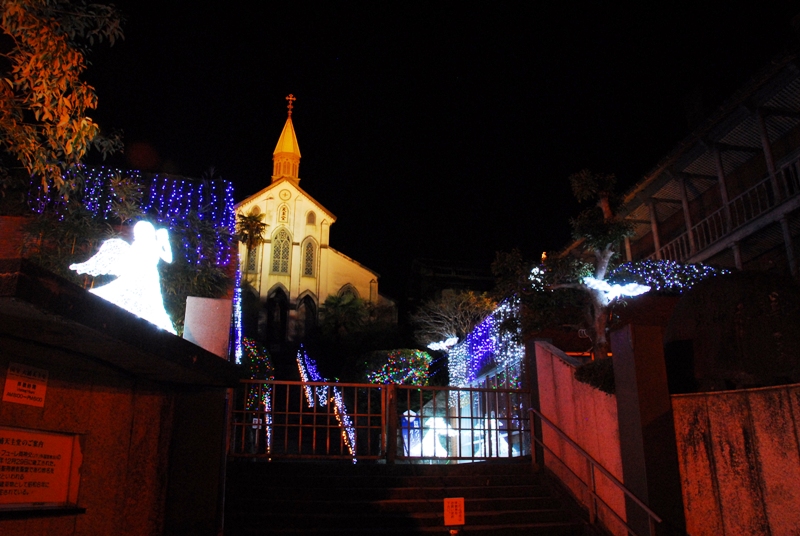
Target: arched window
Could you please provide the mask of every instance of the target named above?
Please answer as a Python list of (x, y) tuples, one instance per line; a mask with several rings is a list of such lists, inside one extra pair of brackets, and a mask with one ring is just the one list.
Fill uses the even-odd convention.
[(279, 211), (278, 216), (279, 222), (286, 223), (288, 223), (289, 217), (289, 209), (287, 205), (284, 204), (279, 207)]
[(314, 277), (315, 275), (316, 245), (313, 240), (309, 239), (303, 244), (303, 262), (302, 275), (308, 277)]
[(257, 263), (258, 255), (258, 246), (254, 246), (253, 248), (248, 249), (247, 254), (247, 261), (246, 272), (258, 272), (258, 261)]
[(273, 237), (272, 242), (272, 260), (271, 269), (272, 273), (289, 274), (289, 264), (291, 245), (291, 239), (287, 229), (280, 228)]
[(360, 298), (360, 295), (357, 289), (351, 284), (347, 283), (348, 284), (343, 285), (338, 292), (338, 297), (343, 297), (347, 295), (351, 295), (355, 298)]
[(316, 214), (312, 211), (307, 214), (307, 219), (306, 224), (309, 225), (315, 225), (316, 221)]
[(266, 311), (266, 317), (267, 339), (270, 342), (283, 342), (287, 339), (288, 317), (289, 301), (286, 293), (281, 287), (275, 287), (269, 294), (265, 305)]
[(315, 301), (310, 295), (306, 295), (298, 302), (295, 326), (295, 340), (303, 340), (309, 334), (313, 333), (317, 323), (317, 309)]

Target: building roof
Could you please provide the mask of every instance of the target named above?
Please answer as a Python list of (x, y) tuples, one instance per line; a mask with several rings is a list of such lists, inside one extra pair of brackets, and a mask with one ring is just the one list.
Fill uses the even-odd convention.
[(297, 183), (286, 177), (284, 177), (277, 180), (255, 194), (249, 196), (234, 206), (237, 210), (246, 204), (256, 200), (259, 197), (266, 194), (267, 192), (280, 186), (290, 186), (296, 189), (298, 193), (306, 197), (330, 218), (332, 223), (336, 221), (336, 216), (310, 195), (302, 188)]
[(283, 153), (287, 153), (294, 154), (299, 159), (301, 155), (295, 132), (291, 118), (291, 115), (287, 119), (275, 148), (273, 155), (277, 155)]

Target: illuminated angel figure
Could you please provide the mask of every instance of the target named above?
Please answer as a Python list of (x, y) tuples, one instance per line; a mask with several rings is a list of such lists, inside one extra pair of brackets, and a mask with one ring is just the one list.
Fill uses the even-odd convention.
[(172, 263), (172, 253), (167, 229), (156, 229), (150, 222), (140, 221), (133, 228), (134, 241), (130, 244), (118, 238), (106, 240), (95, 255), (84, 263), (71, 264), (70, 268), (80, 274), (99, 275), (114, 275), (119, 277), (107, 284), (89, 291), (113, 303), (171, 333), (175, 333), (172, 323), (164, 308), (161, 291), (159, 274), (157, 268), (159, 260)]
[(612, 301), (621, 296), (637, 296), (649, 292), (651, 287), (635, 283), (629, 283), (624, 285), (616, 284), (611, 285), (604, 280), (599, 280), (592, 277), (584, 277), (583, 284), (589, 288), (598, 290), (603, 293), (604, 305), (608, 305)]

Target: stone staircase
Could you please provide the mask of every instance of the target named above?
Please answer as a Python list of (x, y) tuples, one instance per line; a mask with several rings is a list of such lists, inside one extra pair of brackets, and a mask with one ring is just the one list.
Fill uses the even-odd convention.
[(267, 462), (233, 461), (228, 467), (225, 524), (225, 536), (313, 534), (331, 535), (386, 534), (449, 534), (443, 525), (443, 499), (447, 497), (465, 497), (466, 522), (461, 534), (500, 535), (582, 535), (595, 534), (571, 507), (571, 502), (562, 498), (541, 474), (534, 472), (528, 457), (521, 462), (444, 465), (400, 464), (352, 464), (329, 462)]

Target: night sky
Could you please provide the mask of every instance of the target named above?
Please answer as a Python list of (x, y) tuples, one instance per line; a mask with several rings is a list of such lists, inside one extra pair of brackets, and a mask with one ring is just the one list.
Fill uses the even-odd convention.
[(642, 2), (635, 8), (565, 2), (433, 2), (371, 3), (219, 2), (202, 8), (199, 2), (134, 0), (115, 2), (126, 16), (125, 41), (110, 48), (96, 45), (87, 77), (99, 95), (99, 109), (92, 115), (104, 129), (122, 129), (127, 153), (112, 158), (110, 165), (199, 177), (213, 166), (217, 175), (234, 183), (237, 202), (270, 184), (271, 156), (286, 117), (286, 94), (296, 95), (293, 119), (301, 151), (300, 186), (337, 216), (330, 245), (381, 274), (381, 293), (401, 299), (412, 259), (429, 258), (472, 261), (488, 266), (497, 251), (519, 247), (528, 258), (566, 245), (570, 238), (569, 218), (579, 211), (565, 178), (583, 168), (618, 174), (623, 191), (640, 179), (703, 117), (792, 41), (791, 19), (800, 12), (799, 2), (701, 2)]

